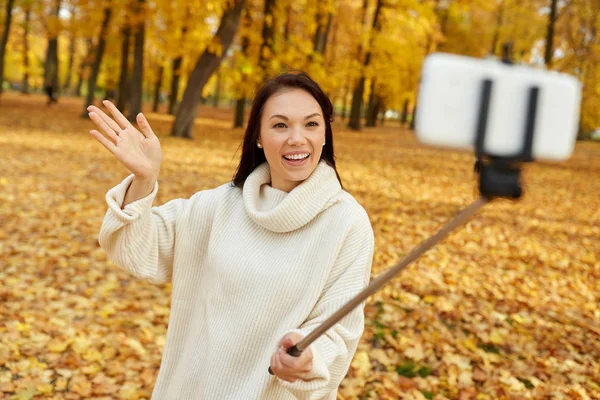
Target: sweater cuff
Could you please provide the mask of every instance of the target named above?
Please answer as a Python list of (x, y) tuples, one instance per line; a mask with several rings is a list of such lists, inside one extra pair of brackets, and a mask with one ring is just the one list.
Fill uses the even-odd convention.
[[(305, 379), (300, 379), (293, 383), (277, 378), (282, 386), (293, 391), (310, 392), (324, 387), (330, 382), (330, 373), (326, 361), (323, 357), (319, 344), (319, 340), (315, 340), (309, 347), (311, 349), (313, 357), (312, 364), (312, 370), (310, 371)], [(306, 337), (307, 333), (300, 329), (291, 329), (285, 333), (282, 337), (289, 333), (294, 332)]]
[(146, 212), (152, 208), (152, 204), (158, 190), (158, 181), (156, 182), (152, 191), (149, 195), (126, 205), (123, 210), (121, 209), (127, 190), (134, 178), (134, 174), (132, 174), (127, 177), (119, 184), (111, 189), (106, 194), (106, 201), (110, 210), (112, 210), (116, 219), (123, 223), (128, 223), (137, 219)]

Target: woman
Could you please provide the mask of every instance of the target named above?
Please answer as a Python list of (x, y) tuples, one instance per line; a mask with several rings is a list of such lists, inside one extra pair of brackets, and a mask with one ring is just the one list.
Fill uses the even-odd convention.
[[(349, 367), (364, 328), (363, 307), (358, 307), (313, 343), (298, 357), (289, 356), (285, 350), (298, 342), (366, 286), (369, 280), (374, 246), (374, 237), (367, 212), (343, 187), (335, 166), (331, 124), (332, 104), (319, 86), (305, 74), (282, 74), (267, 82), (258, 92), (251, 110), (240, 162), (232, 181), (216, 188), (197, 192), (188, 199), (174, 199), (159, 207), (151, 207), (158, 188), (157, 179), (162, 158), (159, 142), (142, 113), (136, 117), (141, 132), (134, 128), (112, 103), (104, 102), (114, 120), (94, 106), (89, 106), (90, 117), (103, 132), (92, 130), (91, 134), (131, 171), (130, 175), (106, 194), (108, 208), (99, 235), (99, 243), (113, 262), (137, 277), (158, 283), (172, 282), (171, 310), (166, 343), (152, 399), (335, 399), (338, 387)], [(267, 373), (270, 365), (274, 375)]]

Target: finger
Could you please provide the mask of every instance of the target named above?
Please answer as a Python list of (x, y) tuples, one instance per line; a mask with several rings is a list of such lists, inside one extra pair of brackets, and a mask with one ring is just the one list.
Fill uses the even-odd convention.
[(273, 372), (274, 370), (275, 375), (279, 377), (281, 379), (289, 382), (293, 382), (297, 379), (291, 375), (290, 374), (291, 371), (282, 364), (281, 361), (279, 354), (276, 353), (274, 356), (274, 364), (272, 367)]
[(281, 356), (282, 364), (287, 367), (293, 369), (298, 372), (308, 372), (312, 370), (312, 353), (309, 348), (297, 356), (292, 356), (285, 352), (281, 352)]
[(112, 140), (113, 144), (116, 144), (118, 136), (114, 130), (106, 124), (106, 123), (99, 115), (94, 112), (90, 112), (89, 115), (90, 119), (101, 129), (103, 130), (108, 137)]
[(280, 348), (278, 352), (279, 354), (279, 359), (282, 365), (287, 368), (291, 369), (296, 370), (300, 369), (304, 360), (299, 357), (295, 357), (288, 355), (284, 349)]
[(115, 120), (122, 129), (126, 129), (127, 127), (132, 126), (130, 122), (127, 119), (117, 108), (113, 103), (107, 100), (101, 101), (110, 112), (114, 118)]
[(91, 105), (86, 109), (90, 112), (93, 112), (97, 114), (107, 125), (111, 127), (111, 128), (114, 132), (118, 132), (122, 130), (120, 126), (111, 118), (102, 111), (102, 110), (95, 106)]
[(97, 140), (112, 153), (114, 154), (114, 150), (116, 150), (116, 146), (102, 135), (101, 133), (95, 130), (91, 130), (90, 133), (93, 137)]
[(281, 372), (281, 365), (278, 360), (278, 356), (277, 352), (276, 352), (272, 355), (270, 363), (271, 369), (276, 376), (280, 376), (279, 375)]
[(146, 138), (156, 138), (156, 136), (153, 132), (153, 131), (144, 115), (140, 112), (137, 116), (136, 119), (142, 133)]
[(288, 337), (285, 337), (281, 343), (281, 344), (286, 350), (294, 346), (294, 342)]

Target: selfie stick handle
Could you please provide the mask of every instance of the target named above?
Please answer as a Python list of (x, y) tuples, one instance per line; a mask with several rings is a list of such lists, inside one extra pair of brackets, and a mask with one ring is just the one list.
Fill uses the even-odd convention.
[[(461, 211), (458, 215), (438, 232), (424, 241), (394, 266), (378, 276), (370, 285), (358, 294), (319, 326), (294, 346), (286, 351), (291, 355), (298, 356), (313, 342), (360, 304), (392, 279), (410, 264), (428, 250), (444, 238), (452, 231), (464, 223), (490, 200), (484, 196), (482, 196), (466, 208)], [(269, 373), (273, 374), (271, 369), (269, 366)]]

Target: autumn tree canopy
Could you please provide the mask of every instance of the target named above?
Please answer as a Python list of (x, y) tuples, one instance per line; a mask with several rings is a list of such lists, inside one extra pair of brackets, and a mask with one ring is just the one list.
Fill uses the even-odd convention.
[[(199, 103), (211, 98), (214, 105), (237, 108), (236, 125), (242, 127), (245, 103), (251, 100), (256, 88), (265, 78), (284, 71), (305, 70), (326, 90), (342, 117), (355, 113), (353, 129), (361, 129), (363, 116), (371, 126), (378, 115), (389, 109), (400, 113), (406, 122), (409, 110), (414, 110), (421, 66), (428, 53), (441, 51), (480, 57), (500, 55), (503, 43), (512, 43), (512, 56), (515, 61), (573, 74), (584, 83), (581, 130), (587, 132), (600, 126), (600, 0), (276, 0), (194, 0), (190, 1), (140, 0), (117, 1), (103, 0), (14, 0), (1, 2), (0, 74), (4, 79), (4, 87), (41, 90), (54, 73), (57, 77), (56, 89), (61, 95), (84, 94), (91, 88), (99, 92), (87, 100), (108, 96), (118, 99), (120, 107), (138, 111), (140, 101), (154, 101), (157, 110), (175, 115), (172, 135), (191, 137), (190, 118), (194, 118)], [(159, 101), (167, 105), (164, 110), (158, 106)]]

